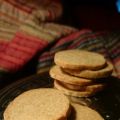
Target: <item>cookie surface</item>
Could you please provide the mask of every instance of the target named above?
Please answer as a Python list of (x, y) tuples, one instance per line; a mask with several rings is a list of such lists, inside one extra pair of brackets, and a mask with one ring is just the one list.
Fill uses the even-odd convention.
[(30, 90), (28, 91), (23, 93), (17, 97), (9, 104), (4, 113), (4, 120), (66, 120), (66, 118), (68, 114), (70, 106), (70, 104), (68, 98), (59, 91), (51, 88), (40, 88), (42, 89), (38, 89)]
[(56, 64), (57, 65), (63, 68), (70, 69), (76, 69), (74, 70), (78, 69), (81, 70), (85, 69), (96, 70), (103, 68), (105, 66), (106, 62), (105, 58), (101, 55), (97, 53), (87, 51), (75, 49), (71, 50), (66, 50), (58, 52), (55, 54), (54, 61)]
[(56, 83), (57, 81), (57, 83), (62, 85), (64, 87), (71, 90), (78, 91), (99, 91), (104, 89), (105, 85), (105, 84), (100, 83), (102, 84), (93, 84), (86, 86), (82, 86), (70, 84), (62, 82), (55, 80)]
[(92, 82), (92, 80), (84, 79), (85, 78), (80, 78), (73, 76), (70, 75), (63, 72), (59, 66), (55, 66), (51, 68), (50, 71), (50, 76), (54, 79), (58, 80), (62, 82), (62, 81), (66, 83), (73, 84), (81, 86), (91, 84)]
[(70, 120), (104, 120), (100, 114), (96, 111), (86, 106), (83, 106), (79, 104), (72, 103), (73, 111), (71, 117), (72, 119)]
[(62, 70), (72, 75), (79, 77), (90, 79), (104, 78), (110, 76), (112, 73), (113, 69), (113, 65), (109, 62), (108, 61), (106, 67), (105, 67), (102, 69), (94, 71), (96, 70), (79, 70), (81, 71), (75, 70), (77, 71), (68, 69), (64, 69)]
[(66, 88), (60, 84), (58, 82), (54, 81), (54, 87), (56, 88), (66, 95), (77, 97), (89, 97), (95, 94), (97, 91), (77, 91), (71, 90)]
[(80, 90), (84, 90), (84, 87), (83, 86), (75, 85), (63, 82), (57, 80), (53, 80), (60, 84), (66, 88), (68, 88), (68, 89), (77, 91)]

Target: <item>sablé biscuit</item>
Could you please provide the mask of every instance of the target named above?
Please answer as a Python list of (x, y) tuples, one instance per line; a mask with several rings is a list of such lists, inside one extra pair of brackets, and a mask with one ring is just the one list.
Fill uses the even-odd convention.
[(76, 97), (88, 97), (93, 95), (93, 92), (89, 91), (77, 91), (71, 90), (66, 88), (60, 84), (58, 82), (54, 81), (54, 87), (62, 92), (63, 94)]
[(92, 90), (94, 94), (95, 93), (103, 90), (106, 86), (105, 84), (95, 84), (87, 86), (86, 86), (85, 90), (87, 91), (91, 91), (92, 93)]
[(63, 69), (63, 71), (67, 72), (69, 74), (79, 77), (90, 79), (104, 78), (110, 76), (112, 74), (113, 70), (113, 65), (109, 62), (108, 61), (106, 67), (105, 67), (102, 69), (94, 71), (96, 70), (78, 70), (80, 71), (76, 70), (77, 71), (68, 69)]
[(72, 50), (64, 50), (56, 53), (54, 59), (55, 64), (63, 68), (69, 69), (73, 69), (77, 70), (76, 69), (80, 70), (87, 69), (94, 70), (98, 70), (104, 67), (106, 63), (106, 61), (104, 57), (105, 56), (103, 56), (100, 54), (92, 52), (82, 50), (74, 49)]
[(96, 111), (86, 106), (83, 106), (79, 104), (72, 103), (73, 111), (70, 117), (73, 118), (70, 120), (104, 120), (104, 118)]
[(86, 86), (82, 86), (70, 84), (62, 82), (55, 80), (55, 81), (63, 86), (68, 89), (76, 91), (87, 91), (85, 90), (90, 91), (99, 90), (103, 90), (105, 86), (105, 84), (99, 83), (98, 84), (96, 83), (97, 84), (94, 83), (90, 85)]
[(74, 76), (70, 76), (70, 75), (63, 72), (59, 66), (54, 66), (50, 69), (50, 73), (49, 71), (51, 77), (54, 79), (58, 80), (62, 82), (62, 81), (66, 83), (78, 85), (83, 86), (84, 85), (88, 85), (92, 83), (92, 80), (85, 79), (83, 78), (79, 78)]
[(75, 91), (80, 90), (84, 90), (84, 86), (77, 85), (66, 83), (62, 81), (62, 82), (57, 80), (53, 80), (55, 81), (62, 85), (63, 86), (67, 88), (73, 90), (77, 90)]
[(65, 94), (68, 95), (76, 97), (88, 97), (92, 96), (96, 93), (102, 90), (104, 88), (102, 87), (98, 87), (100, 88), (96, 87), (96, 86), (91, 88), (90, 86), (89, 88), (84, 90), (85, 91), (81, 90), (83, 91), (76, 91), (68, 89), (67, 88), (63, 86), (59, 83), (56, 81), (54, 81), (54, 87), (56, 88)]
[(60, 92), (60, 91), (50, 88), (40, 88), (42, 89), (38, 89), (30, 90), (28, 91), (23, 93), (17, 97), (9, 104), (4, 113), (4, 120), (66, 120), (68, 114), (70, 110), (70, 103), (67, 97)]

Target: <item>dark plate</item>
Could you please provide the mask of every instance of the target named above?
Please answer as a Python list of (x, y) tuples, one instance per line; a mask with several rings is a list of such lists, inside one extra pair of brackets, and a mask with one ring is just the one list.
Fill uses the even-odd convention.
[[(106, 120), (120, 120), (120, 80), (116, 78), (110, 77), (112, 78), (108, 78), (109, 83), (109, 87), (105, 90), (97, 94), (93, 97), (84, 99), (76, 98), (74, 98), (75, 101), (76, 99), (76, 102), (86, 104), (90, 106), (92, 108), (98, 111), (105, 119)], [(11, 101), (17, 96), (23, 92), (28, 90), (30, 89), (46, 87), (52, 87), (53, 83), (53, 82), (49, 76), (48, 73), (42, 73), (44, 74), (36, 75), (32, 76), (23, 80), (21, 80), (5, 88), (0, 91), (0, 120), (4, 120), (3, 118), (3, 114), (6, 107), (9, 103)], [(73, 98), (71, 99), (73, 100)]]

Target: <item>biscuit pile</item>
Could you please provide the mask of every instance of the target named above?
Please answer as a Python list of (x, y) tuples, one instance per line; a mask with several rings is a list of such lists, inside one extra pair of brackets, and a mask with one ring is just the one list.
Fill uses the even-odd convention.
[(102, 90), (103, 90), (106, 85), (105, 78), (111, 75), (113, 70), (113, 68), (112, 64), (105, 59), (101, 54), (96, 53), (82, 50), (74, 49), (72, 50), (68, 50), (57, 52), (55, 55), (54, 61), (56, 64), (55, 66), (51, 68), (50, 72), (50, 76), (54, 79), (54, 84), (55, 88), (56, 88), (64, 93), (64, 94), (77, 97), (89, 97)]
[(62, 93), (58, 90), (51, 88), (39, 88), (41, 89), (37, 89), (29, 90), (16, 97), (7, 107), (3, 115), (4, 116), (4, 120), (95, 120), (104, 120), (99, 113), (98, 113), (94, 110), (86, 106), (83, 106), (75, 103), (71, 103), (67, 97)]

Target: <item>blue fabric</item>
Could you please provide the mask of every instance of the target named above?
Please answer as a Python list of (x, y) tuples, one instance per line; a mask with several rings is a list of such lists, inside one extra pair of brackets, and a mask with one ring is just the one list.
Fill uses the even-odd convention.
[(117, 9), (120, 14), (120, 0), (117, 0), (116, 3)]

